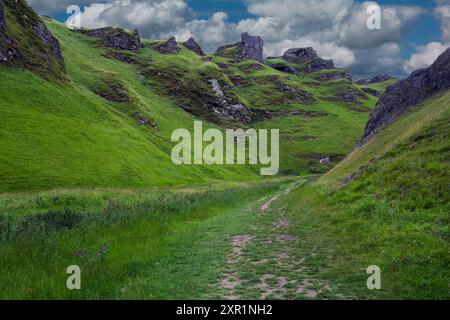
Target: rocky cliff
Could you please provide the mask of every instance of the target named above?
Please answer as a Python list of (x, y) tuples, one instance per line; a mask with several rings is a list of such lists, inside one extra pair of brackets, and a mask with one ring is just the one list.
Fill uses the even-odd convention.
[(53, 78), (64, 78), (65, 69), (64, 65), (64, 61), (58, 40), (49, 32), (41, 18), (28, 6), (24, 0), (0, 0), (0, 64), (4, 64), (27, 68), (40, 75), (48, 79)]
[(154, 49), (158, 51), (163, 54), (173, 54), (179, 52), (180, 48), (179, 50), (178, 45), (175, 37), (170, 37), (168, 40), (162, 43), (160, 43), (154, 46)]
[(424, 101), (428, 98), (437, 93), (450, 89), (450, 48), (438, 57), (438, 58), (429, 68), (417, 70), (405, 79), (388, 87), (384, 95), (382, 95), (378, 102), (375, 110), (367, 123), (364, 135), (359, 144), (364, 144), (369, 139), (378, 131), (394, 121), (417, 105)]
[(306, 64), (305, 71), (310, 72), (314, 72), (326, 69), (335, 69), (334, 62), (331, 60), (326, 60), (319, 57), (314, 49), (310, 47), (306, 48), (293, 48), (288, 50), (283, 54), (282, 59), (290, 63), (299, 64)]
[(195, 40), (193, 37), (190, 37), (184, 44), (185, 47), (190, 50), (196, 53), (201, 56), (205, 56), (205, 54), (201, 47), (200, 46)]
[(321, 71), (333, 70), (333, 72), (321, 74), (316, 80), (323, 81), (346, 79), (351, 80), (352, 75), (345, 70), (336, 68), (333, 61), (324, 59), (318, 56), (317, 52), (313, 48), (310, 47), (306, 48), (293, 48), (289, 49), (280, 57), (271, 57), (267, 58), (268, 65), (277, 70), (287, 73), (296, 75), (304, 73), (313, 73)]
[(113, 49), (118, 50), (123, 50), (136, 51), (141, 48), (141, 43), (139, 34), (137, 30), (130, 32), (120, 28), (111, 27), (103, 28), (85, 31), (86, 30), (80, 30), (80, 32), (93, 37), (99, 38), (102, 42), (103, 46)]
[(229, 45), (225, 45), (220, 47), (216, 50), (216, 54), (225, 56), (229, 58), (233, 58), (237, 60), (255, 60), (259, 62), (264, 63), (263, 53), (264, 47), (264, 42), (261, 37), (257, 36), (251, 36), (246, 32), (241, 35), (241, 42)]

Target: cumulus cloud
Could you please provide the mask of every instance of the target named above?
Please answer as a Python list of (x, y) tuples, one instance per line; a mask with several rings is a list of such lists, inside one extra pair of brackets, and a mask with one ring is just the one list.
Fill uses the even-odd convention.
[(192, 36), (199, 40), (200, 44), (208, 51), (214, 50), (217, 46), (222, 45), (234, 40), (238, 38), (238, 33), (234, 24), (227, 23), (228, 14), (222, 12), (216, 12), (207, 20), (192, 20), (182, 27), (178, 28), (175, 34), (178, 40), (185, 41)]
[(270, 56), (275, 56), (283, 53), (290, 48), (301, 47), (313, 47), (317, 52), (320, 57), (327, 59), (333, 59), (336, 64), (337, 65), (344, 68), (352, 65), (356, 62), (356, 58), (354, 53), (350, 49), (343, 47), (338, 46), (335, 42), (319, 42), (313, 39), (303, 38), (293, 40), (287, 39), (277, 42), (273, 42), (267, 43), (266, 48), (266, 54)]
[(429, 67), (438, 57), (442, 53), (450, 46), (448, 44), (444, 44), (437, 42), (433, 42), (424, 46), (420, 46), (416, 48), (416, 53), (412, 54), (410, 59), (404, 63), (404, 68), (405, 72), (409, 73), (421, 68)]
[(446, 4), (438, 6), (434, 11), (436, 16), (441, 20), (441, 25), (442, 37), (444, 41), (449, 42), (450, 42), (450, 1), (449, 4)]
[(366, 28), (367, 16), (367, 8), (377, 3), (367, 1), (363, 3), (354, 3), (349, 11), (349, 15), (338, 28), (339, 32), (339, 42), (349, 48), (356, 49), (363, 49), (379, 47), (387, 43), (399, 42), (404, 34), (424, 11), (423, 8), (407, 6), (381, 6), (381, 30), (370, 30)]
[(358, 78), (366, 77), (375, 74), (382, 74), (387, 73), (393, 75), (404, 74), (403, 65), (404, 61), (401, 56), (401, 49), (399, 43), (387, 43), (377, 48), (355, 50), (356, 62), (350, 68), (353, 74)]
[(403, 61), (400, 56), (400, 50), (399, 43), (402, 39), (403, 35), (413, 27), (415, 21), (425, 12), (422, 8), (415, 6), (381, 6), (381, 30), (368, 30), (367, 25), (367, 7), (376, 3), (372, 1), (359, 2), (352, 0), (246, 0), (249, 12), (257, 17), (241, 21), (237, 26), (238, 31), (248, 30), (250, 33), (262, 35), (266, 42), (266, 55), (281, 55), (288, 47), (297, 47), (312, 46), (322, 57), (333, 59), (337, 66), (347, 68), (352, 72), (358, 74), (367, 73), (364, 69), (372, 73), (403, 73)]
[(35, 10), (41, 14), (52, 14), (58, 12), (65, 12), (67, 8), (71, 5), (77, 5), (81, 7), (99, 1), (87, 0), (75, 0), (77, 1), (71, 0), (26, 0)]
[(354, 2), (353, 0), (247, 0), (248, 11), (256, 16), (265, 17), (272, 17), (288, 26), (287, 30), (294, 32), (301, 36), (320, 30), (330, 29), (339, 24), (344, 19)]
[(403, 34), (408, 31), (411, 26), (425, 10), (414, 6), (381, 6), (381, 12), (382, 26), (381, 30), (370, 30), (366, 27), (368, 18), (367, 7), (377, 3), (368, 1), (362, 3), (351, 0), (247, 0), (249, 12), (256, 16), (260, 16), (260, 19), (250, 19), (243, 22), (248, 28), (263, 31), (257, 26), (266, 27), (269, 21), (269, 27), (276, 28), (280, 38), (286, 38), (290, 39), (301, 38), (306, 36), (322, 42), (333, 42), (351, 49), (363, 49), (377, 47), (387, 43), (400, 41)]
[(144, 37), (156, 37), (173, 32), (177, 27), (184, 24), (188, 21), (193, 18), (193, 12), (184, 0), (154, 0), (140, 1), (116, 0), (116, 1), (105, 3), (95, 3), (86, 7), (81, 17), (82, 26), (91, 28), (112, 25), (118, 25), (130, 29), (138, 29)]
[[(324, 58), (333, 59), (338, 67), (344, 67), (355, 73), (374, 72), (400, 73), (420, 65), (419, 60), (424, 60), (437, 48), (435, 43), (423, 47), (428, 49), (417, 48), (416, 53), (406, 62), (401, 59), (399, 45), (405, 33), (411, 29), (415, 22), (425, 11), (418, 6), (381, 5), (381, 30), (369, 30), (366, 25), (368, 16), (366, 8), (376, 3), (372, 1), (340, 0), (240, 0), (246, 3), (248, 12), (254, 16), (231, 24), (225, 12), (216, 12), (206, 19), (198, 19), (185, 0), (77, 0), (77, 4), (86, 6), (82, 14), (82, 25), (89, 28), (116, 25), (131, 29), (138, 29), (142, 36), (149, 38), (164, 38), (174, 34), (181, 42), (194, 35), (206, 51), (212, 51), (220, 45), (239, 41), (241, 32), (247, 31), (251, 34), (263, 37), (265, 44), (265, 54), (269, 56), (281, 55), (287, 48), (311, 46)], [(434, 13), (442, 22), (443, 44), (450, 41), (450, 0), (436, 0), (437, 6)], [(73, 4), (73, 0), (28, 0), (30, 4), (43, 13), (58, 12), (64, 11), (68, 5)]]

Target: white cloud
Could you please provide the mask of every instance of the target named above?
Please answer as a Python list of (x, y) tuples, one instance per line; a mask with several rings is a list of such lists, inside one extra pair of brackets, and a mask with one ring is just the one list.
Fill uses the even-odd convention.
[(354, 75), (359, 78), (362, 77), (366, 77), (375, 74), (382, 74), (387, 73), (393, 75), (404, 74), (403, 65), (404, 62), (400, 56), (401, 50), (399, 44), (395, 43), (387, 43), (377, 48), (355, 50), (356, 59), (356, 63), (351, 66), (351, 70)]
[(175, 34), (178, 40), (183, 41), (187, 40), (191, 36), (195, 37), (207, 51), (212, 51), (218, 46), (228, 43), (232, 41), (237, 41), (239, 34), (234, 24), (227, 23), (227, 14), (223, 12), (216, 12), (207, 20), (192, 20), (182, 27), (178, 28)]
[[(130, 29), (138, 29), (144, 38), (165, 38), (173, 34), (181, 41), (187, 40), (190, 36), (194, 36), (206, 51), (212, 51), (220, 45), (239, 41), (241, 32), (247, 31), (251, 34), (261, 36), (265, 42), (265, 54), (272, 56), (281, 55), (287, 48), (311, 46), (323, 57), (333, 59), (338, 67), (349, 68), (353, 73), (374, 72), (399, 73), (424, 64), (419, 62), (427, 60), (428, 55), (433, 56), (432, 52), (437, 51), (435, 43), (424, 46), (427, 50), (418, 48), (416, 53), (406, 62), (401, 59), (399, 46), (404, 34), (411, 29), (424, 10), (415, 6), (400, 6), (388, 5), (382, 6), (382, 30), (369, 30), (366, 26), (368, 16), (366, 9), (373, 1), (360, 2), (355, 0), (243, 0), (247, 5), (248, 12), (255, 16), (230, 24), (226, 12), (216, 12), (207, 19), (196, 19), (186, 0), (77, 0), (78, 5), (87, 5), (82, 15), (82, 25), (91, 28), (112, 25), (121, 26)], [(435, 15), (441, 19), (443, 43), (450, 43), (450, 0), (436, 0)], [(28, 0), (40, 13), (60, 12), (74, 2), (71, 0)]]
[(184, 0), (154, 0), (140, 1), (116, 0), (116, 1), (105, 3), (95, 3), (86, 7), (82, 14), (81, 19), (82, 26), (91, 28), (108, 26), (109, 25), (118, 25), (130, 29), (138, 29), (143, 36), (155, 38), (172, 33), (179, 26), (184, 24), (193, 17), (192, 11)]
[(57, 12), (65, 12), (67, 8), (71, 5), (77, 5), (81, 7), (98, 1), (86, 0), (75, 0), (77, 1), (71, 0), (27, 0), (30, 6), (32, 6), (35, 10), (41, 14), (51, 14)]
[(339, 42), (349, 48), (356, 49), (363, 49), (379, 47), (387, 43), (399, 42), (403, 35), (424, 11), (423, 9), (417, 7), (405, 6), (381, 6), (381, 30), (370, 30), (366, 27), (367, 17), (367, 7), (376, 3), (375, 2), (367, 1), (363, 3), (354, 3), (351, 8), (349, 16), (344, 20), (339, 28)]
[(273, 17), (288, 24), (291, 30), (302, 36), (316, 30), (331, 28), (335, 25), (340, 23), (347, 14), (353, 3), (353, 0), (247, 0), (248, 8), (249, 12), (256, 16), (265, 17)]
[(418, 69), (427, 67), (431, 65), (438, 57), (442, 53), (450, 46), (448, 44), (444, 44), (437, 42), (433, 42), (424, 46), (420, 46), (416, 48), (416, 53), (412, 54), (410, 59), (404, 63), (404, 68), (405, 72), (410, 73)]
[(441, 21), (441, 25), (442, 37), (444, 41), (446, 41), (450, 42), (450, 4), (446, 5), (443, 5), (436, 7), (435, 11), (434, 11)]
[(317, 51), (318, 55), (325, 59), (333, 59), (337, 66), (345, 68), (350, 66), (356, 62), (356, 58), (353, 52), (347, 48), (338, 46), (335, 42), (319, 42), (312, 39), (304, 38), (300, 39), (292, 40), (286, 39), (282, 41), (269, 43), (266, 46), (266, 54), (269, 56), (276, 56), (286, 51), (287, 49), (297, 47), (313, 47)]

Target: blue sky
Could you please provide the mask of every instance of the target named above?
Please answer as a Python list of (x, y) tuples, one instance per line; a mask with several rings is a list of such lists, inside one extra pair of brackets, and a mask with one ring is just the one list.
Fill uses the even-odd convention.
[(82, 9), (87, 6), (82, 15), (83, 27), (100, 27), (108, 25), (116, 25), (131, 29), (137, 28), (143, 37), (152, 38), (163, 38), (174, 35), (182, 42), (192, 35), (208, 51), (214, 50), (218, 45), (238, 41), (241, 32), (246, 31), (263, 37), (266, 43), (265, 50), (267, 55), (278, 55), (291, 46), (313, 46), (322, 57), (334, 59), (337, 65), (348, 69), (355, 74), (362, 75), (385, 72), (401, 76), (432, 62), (450, 43), (450, 0), (380, 0), (376, 1), (382, 8), (383, 29), (378, 32), (369, 32), (365, 26), (365, 10), (368, 3), (361, 0), (134, 0), (28, 0), (40, 13), (47, 14), (63, 22), (68, 18), (65, 9), (69, 4), (78, 4)]
[[(415, 46), (429, 43), (433, 41), (439, 41), (441, 32), (439, 20), (431, 13), (436, 4), (431, 0), (378, 0), (377, 3), (381, 5), (407, 5), (420, 6), (431, 11), (424, 15), (418, 20), (416, 25), (406, 34), (401, 44), (403, 58), (408, 58), (414, 51)], [(241, 0), (211, 0), (207, 1), (201, 0), (188, 0), (189, 4), (195, 11), (198, 17), (205, 19), (213, 13), (217, 11), (223, 11), (227, 13), (231, 22), (237, 22), (243, 19), (255, 17), (248, 12), (246, 4)]]

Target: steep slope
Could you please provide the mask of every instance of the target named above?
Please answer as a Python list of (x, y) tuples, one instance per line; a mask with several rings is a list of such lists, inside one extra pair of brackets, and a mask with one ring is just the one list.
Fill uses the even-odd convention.
[(389, 76), (381, 77), (381, 81), (373, 81), (373, 79), (372, 78), (364, 79), (364, 81), (357, 81), (355, 84), (363, 91), (367, 94), (378, 98), (382, 96), (385, 92), (388, 87), (398, 82), (399, 80), (395, 78), (390, 78)]
[[(302, 247), (327, 247), (317, 257), (322, 263), (322, 276), (327, 277), (332, 274), (334, 283), (340, 283), (343, 291), (353, 289), (355, 296), (372, 298), (447, 299), (450, 259), (448, 254), (450, 242), (450, 194), (447, 187), (450, 175), (450, 91), (435, 87), (431, 97), (416, 105), (410, 105), (400, 117), (397, 110), (384, 110), (386, 119), (398, 118), (373, 135), (364, 145), (357, 148), (332, 170), (314, 182), (292, 194), (289, 201), (290, 218), (296, 221), (298, 235), (309, 240), (302, 243)], [(365, 286), (365, 269), (371, 265), (380, 266), (382, 274), (382, 290), (369, 292)], [(406, 96), (404, 84), (390, 86), (385, 96)], [(435, 77), (436, 82), (446, 82), (448, 78)], [(440, 68), (445, 71), (449, 62)]]
[[(421, 143), (429, 143), (429, 147), (436, 150), (437, 154), (442, 151), (442, 156), (448, 156), (448, 141), (445, 141), (445, 135), (448, 134), (448, 126), (450, 114), (450, 94), (447, 92), (442, 94), (438, 95), (415, 107), (418, 109), (408, 113), (397, 121), (387, 127), (372, 139), (362, 146), (357, 148), (333, 169), (324, 176), (321, 180), (324, 182), (347, 183), (360, 174), (364, 169), (372, 166), (380, 159), (384, 157), (393, 160), (390, 156), (397, 154), (397, 149), (403, 151), (404, 155), (403, 163), (415, 164), (416, 169), (420, 169), (420, 164), (427, 165), (435, 162), (430, 158), (436, 154), (422, 151), (418, 148)], [(427, 178), (428, 174), (425, 170), (421, 179), (407, 178), (416, 183), (421, 183), (417, 180), (424, 181), (430, 180)], [(441, 169), (445, 169), (446, 160), (441, 158), (442, 164)], [(444, 176), (448, 174), (443, 171), (435, 173)], [(408, 158), (408, 154), (416, 156)], [(399, 169), (403, 166), (398, 162)], [(422, 140), (422, 136), (429, 139)], [(409, 149), (400, 149), (409, 146)], [(391, 176), (395, 177), (394, 172)]]
[(44, 22), (24, 1), (4, 0), (0, 0), (0, 65), (6, 65), (27, 68), (33, 71), (37, 74), (48, 79), (65, 79), (64, 61), (58, 40), (49, 32)]
[[(0, 192), (57, 188), (90, 187), (143, 187), (163, 185), (196, 184), (214, 180), (246, 180), (259, 178), (257, 169), (239, 166), (231, 167), (210, 167), (206, 166), (174, 167), (169, 156), (173, 145), (170, 140), (171, 132), (178, 128), (192, 128), (194, 118), (179, 108), (168, 98), (158, 95), (144, 78), (138, 76), (138, 67), (110, 58), (111, 50), (98, 47), (97, 38), (70, 31), (64, 25), (47, 19), (46, 24), (60, 43), (64, 54), (68, 80), (63, 83), (49, 82), (25, 69), (0, 66), (0, 98), (2, 102), (0, 109)], [(116, 51), (121, 57), (128, 54)]]
[(450, 89), (450, 48), (439, 56), (437, 60), (428, 68), (415, 71), (407, 78), (387, 88), (386, 93), (381, 97), (373, 114), (368, 121), (361, 143), (365, 142), (378, 131), (384, 127), (397, 119), (418, 104), (435, 94)]
[(313, 49), (309, 48), (289, 49), (281, 58), (268, 58), (263, 65), (254, 60), (242, 60), (240, 55), (229, 51), (227, 55), (223, 54), (224, 49), (219, 49), (211, 58), (223, 71), (227, 78), (231, 81), (233, 90), (253, 115), (251, 124), (257, 127), (280, 128), (282, 135), (281, 148), (282, 152), (281, 163), (282, 172), (286, 174), (294, 173), (324, 173), (337, 163), (351, 150), (358, 135), (377, 99), (365, 93), (351, 82), (350, 75), (344, 70), (335, 68), (333, 62), (319, 58)]
[[(261, 59), (263, 40), (243, 33), (242, 40), (227, 54), (205, 54), (193, 39), (183, 44), (172, 38), (166, 41), (140, 40), (138, 33), (112, 27), (93, 30), (71, 31), (58, 22), (46, 18), (42, 20), (21, 0), (15, 5), (9, 0), (2, 6), (1, 35), (11, 40), (3, 43), (2, 55), (17, 52), (25, 59), (14, 58), (0, 66), (1, 127), (0, 158), (3, 164), (0, 168), (0, 192), (67, 187), (142, 187), (156, 185), (202, 183), (213, 180), (257, 179), (258, 169), (244, 166), (173, 166), (169, 155), (173, 144), (170, 140), (171, 133), (178, 128), (192, 129), (194, 119), (207, 120), (204, 126), (281, 129), (281, 174), (325, 173), (349, 152), (360, 136), (369, 113), (375, 104), (377, 98), (366, 94), (351, 82), (345, 70), (334, 69), (333, 63), (319, 58), (309, 48), (306, 53), (314, 56), (312, 60), (291, 60), (286, 56), (299, 56), (303, 49), (293, 49), (286, 53), (284, 62), (300, 69), (311, 64), (308, 72), (289, 73), (275, 68)], [(31, 21), (28, 25), (23, 20), (25, 15)], [(331, 69), (319, 68), (322, 63)]]

